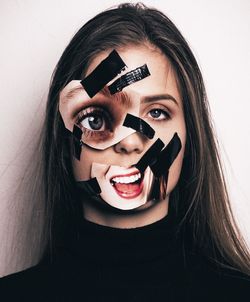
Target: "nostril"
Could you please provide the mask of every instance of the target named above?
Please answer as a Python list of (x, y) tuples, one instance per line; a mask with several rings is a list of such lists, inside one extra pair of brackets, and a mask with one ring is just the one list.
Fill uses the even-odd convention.
[(143, 151), (138, 148), (130, 148), (118, 146), (115, 148), (116, 152), (125, 154), (129, 154), (134, 152), (135, 153), (139, 154)]
[(123, 139), (114, 146), (114, 148), (117, 153), (121, 153), (126, 154), (135, 153), (139, 154), (143, 152), (144, 148), (144, 143), (140, 135), (137, 134), (139, 133), (134, 133)]
[(126, 149), (122, 147), (120, 149), (121, 154), (122, 153), (127, 154), (128, 153)]

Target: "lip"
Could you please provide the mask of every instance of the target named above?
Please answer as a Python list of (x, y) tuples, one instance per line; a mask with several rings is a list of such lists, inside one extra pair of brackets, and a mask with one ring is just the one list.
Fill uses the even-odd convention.
[[(132, 199), (138, 197), (141, 193), (143, 189), (144, 181), (144, 176), (145, 175), (141, 174), (141, 179), (139, 185), (134, 190), (130, 192), (126, 192), (118, 190), (115, 185), (112, 185), (112, 187), (116, 193), (118, 195), (123, 198), (128, 199)], [(113, 176), (110, 178), (110, 182), (111, 184), (111, 180), (116, 177), (127, 177), (135, 175), (139, 173), (140, 173), (139, 170), (126, 174), (121, 174)]]

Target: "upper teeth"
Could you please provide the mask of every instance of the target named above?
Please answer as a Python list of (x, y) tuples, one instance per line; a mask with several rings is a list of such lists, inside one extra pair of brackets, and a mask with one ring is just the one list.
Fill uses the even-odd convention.
[(116, 177), (112, 178), (112, 181), (118, 183), (132, 183), (136, 181), (141, 178), (141, 174), (139, 173), (129, 176), (119, 177)]

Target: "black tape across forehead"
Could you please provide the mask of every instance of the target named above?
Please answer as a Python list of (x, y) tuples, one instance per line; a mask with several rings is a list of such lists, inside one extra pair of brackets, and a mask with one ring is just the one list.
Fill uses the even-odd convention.
[(179, 137), (177, 133), (175, 133), (173, 137), (167, 146), (162, 150), (158, 156), (157, 161), (154, 162), (150, 167), (155, 177), (159, 177), (165, 174), (167, 170), (168, 170), (179, 153), (181, 149), (181, 142)]
[(119, 55), (114, 49), (109, 55), (109, 56), (102, 61), (94, 70), (93, 72), (80, 82), (88, 94), (91, 98), (98, 92), (110, 81), (116, 77), (126, 66), (125, 64)]
[(121, 91), (125, 87), (134, 83), (141, 80), (150, 75), (150, 73), (146, 64), (144, 64), (144, 65), (133, 70), (127, 73), (116, 80), (109, 86), (108, 87), (111, 94), (114, 94)]
[(96, 196), (100, 195), (101, 191), (101, 189), (96, 178), (92, 178), (86, 181), (78, 181), (76, 182), (79, 189), (83, 190), (84, 192), (90, 196)]
[(149, 124), (142, 119), (128, 113), (123, 123), (123, 126), (130, 128), (131, 128), (151, 139), (154, 137), (155, 131)]
[(164, 147), (164, 143), (159, 139), (157, 139), (154, 143), (144, 154), (138, 162), (138, 163), (134, 165), (142, 174), (146, 169), (147, 167), (152, 165), (157, 161), (157, 157), (160, 153), (163, 147)]

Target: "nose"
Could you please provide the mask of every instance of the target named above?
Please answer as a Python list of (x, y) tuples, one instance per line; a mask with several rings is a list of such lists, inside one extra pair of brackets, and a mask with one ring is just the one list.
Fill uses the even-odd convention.
[(128, 154), (135, 152), (135, 153), (139, 154), (143, 152), (144, 148), (144, 140), (141, 134), (139, 133), (134, 133), (130, 135), (122, 140), (114, 146), (115, 152), (119, 153)]

